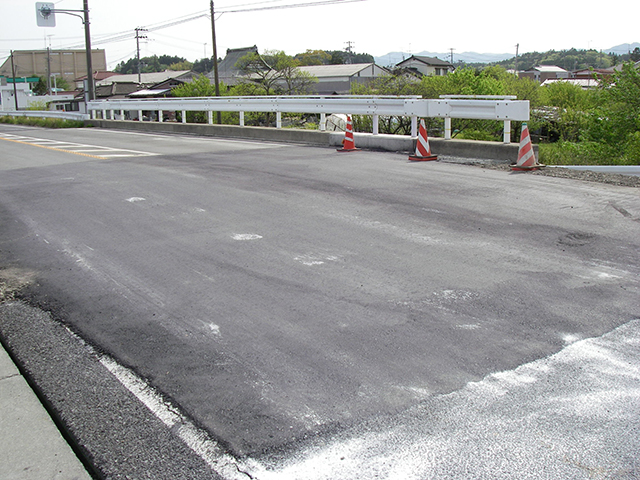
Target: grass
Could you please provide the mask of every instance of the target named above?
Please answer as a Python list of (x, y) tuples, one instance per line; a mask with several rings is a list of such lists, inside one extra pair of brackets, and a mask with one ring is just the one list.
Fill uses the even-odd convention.
[(45, 118), (21, 116), (17, 117), (4, 115), (0, 117), (0, 123), (19, 125), (37, 126), (47, 128), (81, 128), (85, 126), (83, 121), (77, 120), (70, 120), (51, 118)]
[(617, 148), (603, 143), (587, 142), (578, 143), (566, 142), (558, 142), (549, 144), (539, 144), (539, 159), (541, 163), (552, 165), (640, 165), (640, 156), (635, 148)]

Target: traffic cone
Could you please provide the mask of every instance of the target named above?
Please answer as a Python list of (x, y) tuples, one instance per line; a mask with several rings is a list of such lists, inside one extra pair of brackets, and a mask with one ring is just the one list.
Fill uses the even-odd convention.
[(346, 126), (345, 137), (343, 141), (343, 146), (341, 149), (337, 149), (338, 152), (343, 152), (356, 151), (361, 149), (356, 148), (355, 145), (353, 133), (353, 128), (351, 116), (347, 114), (347, 121)]
[(431, 154), (426, 128), (425, 124), (424, 119), (421, 119), (416, 147), (415, 155), (410, 155), (408, 160), (415, 161), (428, 161), (437, 160), (437, 156)]
[(546, 166), (538, 163), (536, 159), (529, 133), (528, 128), (526, 123), (522, 123), (522, 128), (517, 163), (510, 165), (511, 169), (515, 171), (533, 171)]

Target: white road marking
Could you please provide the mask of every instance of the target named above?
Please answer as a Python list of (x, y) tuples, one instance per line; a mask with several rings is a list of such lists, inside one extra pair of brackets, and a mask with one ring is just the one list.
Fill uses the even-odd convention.
[(179, 407), (166, 398), (151, 385), (132, 371), (121, 365), (110, 356), (100, 353), (67, 327), (68, 333), (87, 349), (91, 355), (95, 358), (130, 392), (168, 428), (172, 431), (197, 455), (215, 472), (221, 475), (226, 480), (246, 480), (251, 477), (243, 472), (246, 468), (244, 464), (225, 452), (223, 448), (204, 430), (195, 425), (186, 415), (182, 413)]
[(0, 138), (13, 141), (30, 144), (37, 146), (53, 148), (68, 151), (71, 153), (88, 153), (104, 157), (112, 158), (117, 157), (130, 157), (151, 156), (158, 155), (155, 153), (126, 149), (121, 149), (103, 146), (82, 144), (64, 141), (37, 138), (3, 133), (0, 133)]

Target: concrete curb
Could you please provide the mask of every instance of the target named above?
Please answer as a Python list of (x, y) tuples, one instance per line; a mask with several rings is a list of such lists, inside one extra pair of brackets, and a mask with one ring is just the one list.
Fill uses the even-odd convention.
[[(100, 128), (155, 133), (161, 133), (244, 139), (293, 143), (320, 146), (340, 146), (344, 137), (343, 132), (322, 132), (314, 130), (288, 129), (227, 125), (187, 124), (168, 122), (163, 123), (151, 122), (101, 120), (84, 121), (86, 125)], [(518, 156), (519, 144), (464, 140), (445, 140), (441, 138), (428, 138), (433, 154), (457, 157), (489, 160), (498, 163), (515, 163)], [(354, 137), (357, 148), (401, 152), (414, 152), (416, 139), (407, 136), (382, 134), (376, 135), (355, 132)], [(537, 156), (538, 145), (534, 145), (534, 150)]]
[(57, 427), (31, 388), (22, 376), (0, 343), (0, 455), (3, 459), (2, 478), (10, 478), (15, 480), (46, 479), (63, 478), (71, 480), (89, 480), (91, 477), (59, 431)]

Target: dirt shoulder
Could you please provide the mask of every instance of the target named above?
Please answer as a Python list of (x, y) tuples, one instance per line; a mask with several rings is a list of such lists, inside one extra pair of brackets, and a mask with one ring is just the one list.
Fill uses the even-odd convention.
[[(605, 173), (583, 170), (576, 170), (559, 167), (547, 167), (531, 172), (523, 172), (520, 174), (535, 175), (541, 175), (553, 177), (568, 178), (579, 180), (622, 186), (640, 188), (640, 176)], [(481, 164), (481, 168), (500, 170), (511, 170), (508, 164)]]

